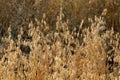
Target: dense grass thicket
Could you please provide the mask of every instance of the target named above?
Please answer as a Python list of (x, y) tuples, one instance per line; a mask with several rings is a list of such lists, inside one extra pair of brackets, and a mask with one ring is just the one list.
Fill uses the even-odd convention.
[[(17, 31), (16, 26), (22, 27), (26, 27), (32, 19), (33, 22), (36, 17), (39, 20), (41, 20), (43, 16), (43, 13), (47, 14), (46, 15), (46, 20), (47, 24), (49, 24), (51, 29), (54, 29), (55, 25), (55, 23), (57, 20), (57, 16), (59, 15), (60, 11), (60, 7), (62, 7), (63, 13), (64, 14), (63, 21), (66, 21), (68, 18), (69, 20), (68, 24), (72, 30), (72, 27), (77, 27), (79, 26), (82, 19), (84, 19), (85, 20), (84, 25), (86, 26), (90, 25), (88, 23), (88, 18), (94, 18), (95, 14), (97, 16), (101, 16), (101, 13), (102, 13), (105, 8), (106, 10), (106, 16), (104, 13), (102, 16), (104, 16), (107, 23), (107, 25), (106, 26), (110, 28), (113, 27), (117, 31), (119, 31), (118, 28), (119, 30), (118, 26), (120, 26), (120, 0), (48, 0), (50, 1), (46, 0), (11, 0), (9, 1), (5, 0), (1, 0), (0, 3), (0, 17), (1, 27), (5, 26), (6, 29), (9, 26), (7, 25), (11, 25), (13, 31)], [(0, 32), (3, 36), (2, 30), (4, 32), (5, 29), (3, 28)]]
[(0, 3), (0, 80), (119, 80), (120, 78), (120, 0), (8, 0), (1, 0)]

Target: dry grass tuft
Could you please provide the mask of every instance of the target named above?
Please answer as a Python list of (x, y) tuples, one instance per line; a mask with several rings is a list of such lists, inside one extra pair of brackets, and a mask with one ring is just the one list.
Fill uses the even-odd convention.
[[(78, 19), (85, 16), (79, 15), (80, 16), (76, 17), (73, 16), (79, 14), (79, 7), (84, 7), (83, 5), (81, 6), (77, 5), (80, 3), (82, 4), (86, 1), (90, 2), (89, 3), (89, 5), (86, 4), (85, 6), (95, 5), (95, 7), (99, 7), (99, 3), (101, 3), (101, 2), (97, 0), (93, 0), (77, 1), (79, 0), (71, 1), (68, 5), (66, 0), (63, 0), (63, 2), (59, 2), (59, 0), (53, 0), (58, 4), (56, 4), (51, 0), (46, 3), (43, 0), (39, 2), (33, 0), (33, 3), (28, 0), (28, 2), (31, 4), (27, 7), (33, 8), (30, 5), (34, 4), (34, 7), (39, 7), (36, 5), (38, 5), (42, 3), (44, 4), (39, 6), (49, 5), (53, 7), (49, 7), (47, 12), (45, 7), (45, 12), (42, 16), (41, 20), (38, 19), (34, 17), (33, 16), (32, 20), (22, 21), (24, 22), (28, 22), (28, 24), (24, 25), (20, 25), (23, 27), (14, 27), (11, 25), (7, 26), (6, 30), (7, 30), (4, 36), (1, 36), (0, 43), (0, 80), (113, 80), (120, 79), (120, 59), (119, 61), (120, 55), (120, 34), (115, 31), (114, 30), (114, 26), (112, 29), (108, 29), (108, 27), (105, 14), (101, 16), (100, 16), (95, 13), (100, 10), (92, 9), (96, 12), (92, 15), (90, 15), (91, 18), (85, 18), (84, 18), (80, 20)], [(47, 21), (52, 17), (52, 13), (57, 9), (59, 9), (55, 16), (52, 18), (54, 23), (54, 28), (51, 28), (51, 22)], [(18, 28), (16, 33), (13, 30), (13, 28)], [(27, 9), (28, 13), (32, 14), (31, 10)], [(74, 27), (71, 27), (71, 22), (73, 21), (73, 22)], [(24, 15), (25, 19), (29, 19), (29, 18), (25, 16)], [(24, 1), (20, 3), (24, 5), (27, 3), (23, 4)], [(82, 9), (81, 14), (85, 11)], [(66, 8), (69, 12), (67, 13), (67, 10), (65, 13)], [(20, 1), (19, 0), (16, 2), (18, 3)], [(72, 14), (68, 14), (70, 11), (71, 13)], [(73, 9), (70, 8), (73, 6)], [(106, 11), (107, 9), (103, 10)], [(96, 14), (97, 16), (93, 15)], [(51, 12), (49, 12), (50, 9)], [(87, 13), (84, 14), (87, 15)], [(63, 3), (61, 4), (58, 3)], [(62, 4), (67, 4), (65, 5)], [(25, 6), (24, 7), (26, 10)], [(69, 6), (67, 7), (64, 6)], [(79, 22), (78, 24), (76, 23)]]

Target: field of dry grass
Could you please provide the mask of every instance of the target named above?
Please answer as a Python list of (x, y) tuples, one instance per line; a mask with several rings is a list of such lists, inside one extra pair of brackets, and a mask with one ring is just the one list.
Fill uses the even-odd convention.
[[(68, 0), (70, 1), (64, 0), (48, 0), (50, 1), (44, 0), (22, 0), (24, 1), (16, 0), (12, 0), (7, 2), (5, 0), (0, 2), (0, 80), (120, 80), (120, 32), (119, 34), (120, 26), (120, 19), (119, 0)], [(8, 6), (10, 9), (9, 11)]]

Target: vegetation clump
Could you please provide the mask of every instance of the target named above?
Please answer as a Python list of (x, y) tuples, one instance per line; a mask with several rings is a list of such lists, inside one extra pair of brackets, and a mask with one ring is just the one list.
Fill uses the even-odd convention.
[[(67, 80), (113, 80), (120, 79), (120, 42), (119, 25), (120, 27), (118, 16), (119, 15), (118, 8), (119, 5), (118, 0), (73, 0), (48, 0), (50, 1), (44, 0), (25, 0), (21, 1), (17, 0), (13, 0), (6, 2), (4, 1), (0, 1), (0, 15), (0, 73), (0, 80)], [(109, 10), (108, 5), (111, 5)], [(3, 15), (3, 11), (7, 11), (4, 13)]]

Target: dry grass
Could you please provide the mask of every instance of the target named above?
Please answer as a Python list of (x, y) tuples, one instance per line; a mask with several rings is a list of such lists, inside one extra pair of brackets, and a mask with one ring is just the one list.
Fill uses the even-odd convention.
[[(103, 15), (98, 17), (97, 13), (97, 12), (90, 16), (95, 17), (93, 18), (88, 18), (88, 22), (84, 17), (82, 20), (78, 20), (78, 17), (81, 18), (80, 16), (74, 18), (69, 17), (70, 15), (74, 16), (75, 15), (77, 16), (77, 12), (79, 11), (78, 6), (79, 8), (78, 3), (84, 4), (84, 1), (79, 1), (77, 0), (70, 2), (70, 4), (63, 5), (64, 1), (67, 2), (66, 0), (63, 0), (63, 4), (59, 4), (59, 8), (55, 3), (50, 0), (50, 3), (40, 2), (38, 0), (34, 0), (39, 2), (34, 2), (34, 7), (42, 3), (42, 4), (51, 5), (50, 9), (47, 10), (53, 10), (50, 13), (46, 11), (42, 18), (40, 20), (36, 18), (31, 18), (35, 20), (28, 20), (28, 25), (20, 25), (23, 27), (19, 27), (17, 33), (19, 35), (16, 35), (17, 39), (12, 38), (14, 37), (16, 33), (11, 29), (16, 28), (12, 26), (12, 24), (7, 27), (5, 35), (1, 37), (0, 44), (0, 80), (119, 80), (120, 78), (120, 34), (114, 31), (114, 27), (110, 29), (108, 29), (108, 23), (106, 20), (106, 16), (102, 14)], [(53, 17), (54, 21), (54, 29), (52, 28), (51, 30), (51, 22), (48, 21), (54, 11), (55, 8), (59, 9), (56, 14), (57, 18)], [(75, 7), (75, 10), (70, 10), (74, 12), (69, 15), (63, 11), (66, 9), (69, 11), (67, 8), (72, 6)], [(99, 0), (95, 0), (96, 2), (93, 0), (90, 0), (94, 2), (88, 2), (91, 4), (95, 4), (98, 7)], [(62, 2), (55, 0), (54, 0), (57, 4)], [(73, 26), (72, 28), (70, 23), (73, 21), (73, 22), (74, 28)], [(31, 10), (27, 10), (29, 11), (25, 14), (29, 13), (32, 14)], [(77, 22), (81, 22), (78, 24), (74, 23), (74, 21)], [(64, 6), (69, 6), (65, 8)], [(82, 10), (80, 13), (82, 14)], [(94, 14), (96, 14), (96, 17)], [(25, 23), (27, 23), (26, 20)], [(52, 6), (55, 5), (57, 6)], [(84, 8), (83, 11), (84, 13)], [(88, 23), (87, 25), (85, 24)]]
[[(50, 26), (50, 28), (54, 29), (56, 21), (56, 18), (59, 14), (60, 10), (59, 10), (61, 6), (63, 7), (63, 11), (64, 15), (63, 21), (69, 19), (69, 21), (68, 25), (72, 27), (76, 26), (77, 28), (83, 18), (85, 20), (85, 24), (87, 27), (88, 23), (87, 19), (90, 18), (94, 18), (95, 15), (100, 16), (104, 8), (105, 9), (106, 7), (107, 11), (107, 15), (105, 16), (106, 18), (107, 23), (107, 27), (114, 27), (114, 29), (120, 31), (118, 30), (120, 25), (120, 20), (119, 18), (120, 14), (119, 10), (120, 10), (119, 6), (120, 4), (119, 0), (83, 0), (73, 0), (48, 0), (50, 1), (44, 0), (22, 0), (24, 1), (18, 0), (13, 0), (9, 1), (5, 0), (4, 1), (0, 1), (0, 25), (1, 27), (3, 26), (8, 27), (9, 23), (10, 24), (12, 28), (15, 28), (15, 29), (12, 29), (12, 31), (16, 32), (16, 25), (17, 26), (22, 27), (20, 26), (26, 27), (29, 23), (30, 20), (34, 21), (34, 18), (38, 18), (36, 19), (41, 20), (44, 12), (46, 15), (46, 21)], [(1, 29), (0, 27), (0, 32), (1, 34)], [(62, 5), (61, 3), (62, 1)]]
[(119, 78), (119, 63), (120, 65), (119, 58), (120, 49), (119, 38), (120, 36), (117, 32), (117, 34), (112, 30), (107, 30), (105, 26), (105, 22), (96, 16), (93, 23), (91, 19), (92, 23), (90, 27), (86, 28), (83, 29), (83, 25), (81, 25), (85, 22), (82, 22), (79, 28), (79, 32), (75, 32), (75, 27), (71, 33), (70, 32), (68, 28), (69, 27), (67, 22), (61, 22), (62, 16), (58, 16), (58, 20), (56, 23), (56, 27), (55, 31), (51, 31), (50, 32), (49, 27), (44, 19), (45, 15), (44, 16), (42, 21), (35, 20), (38, 26), (34, 27), (33, 22), (29, 23), (28, 37), (29, 36), (33, 38), (31, 39), (22, 40), (23, 28), (21, 28), (18, 37), (18, 39), (15, 43), (15, 41), (11, 39), (11, 28), (9, 27), (7, 32), (9, 36), (7, 37), (3, 37), (2, 40), (4, 43), (1, 44), (5, 45), (6, 43), (6, 50), (3, 46), (1, 52), (3, 57), (1, 58), (0, 65), (0, 79), (3, 80), (57, 80), (55, 79), (62, 80), (66, 79), (69, 80), (84, 80), (82, 79), (89, 80), (107, 80), (111, 79), (113, 80)]

